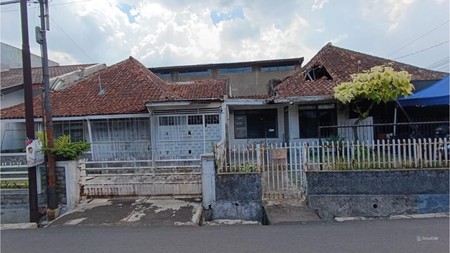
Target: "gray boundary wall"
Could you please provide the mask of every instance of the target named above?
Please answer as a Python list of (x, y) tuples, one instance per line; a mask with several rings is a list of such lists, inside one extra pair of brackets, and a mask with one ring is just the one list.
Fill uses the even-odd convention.
[(416, 214), (449, 212), (449, 169), (409, 169), (405, 170), (356, 171), (326, 171), (306, 172), (307, 184), (307, 194), (308, 206), (314, 210), (322, 219), (330, 220), (336, 217), (362, 216), (367, 217), (381, 217), (399, 214)]
[(223, 219), (262, 221), (262, 199), (261, 176), (259, 173), (249, 173), (219, 174), (216, 173), (214, 155), (210, 153), (202, 155), (202, 187), (203, 203), (205, 221)]
[(221, 219), (236, 219), (258, 221), (262, 221), (262, 202), (261, 175), (258, 173), (251, 173), (247, 174), (229, 174), (217, 175), (215, 180), (216, 190), (216, 200), (212, 205), (212, 217), (214, 220)]

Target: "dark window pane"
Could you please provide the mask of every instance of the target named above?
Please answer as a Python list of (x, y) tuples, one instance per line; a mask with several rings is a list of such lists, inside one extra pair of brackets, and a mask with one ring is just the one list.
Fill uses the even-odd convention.
[(219, 124), (219, 115), (217, 114), (213, 115), (205, 115), (205, 121), (207, 125), (214, 124)]
[[(321, 105), (315, 105), (299, 106), (299, 120), (300, 134), (300, 138), (318, 138), (319, 126), (330, 125), (336, 125), (337, 117), (336, 108), (334, 104), (323, 104)], [(336, 131), (328, 129), (326, 131), (321, 133), (322, 137), (328, 137)]]
[(188, 116), (188, 125), (202, 125), (203, 123), (202, 115), (192, 115)]
[(277, 123), (277, 109), (266, 109), (264, 110), (243, 110), (235, 111), (235, 139), (242, 139), (249, 138), (247, 139), (258, 138), (278, 138)]

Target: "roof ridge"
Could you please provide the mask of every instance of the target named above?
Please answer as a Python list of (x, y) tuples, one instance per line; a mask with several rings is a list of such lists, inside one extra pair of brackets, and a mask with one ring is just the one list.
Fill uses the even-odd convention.
[(369, 57), (380, 60), (385, 61), (390, 63), (390, 62), (407, 66), (412, 67), (423, 70), (430, 71), (438, 73), (445, 73), (449, 74), (447, 72), (437, 71), (429, 69), (406, 63), (394, 60), (394, 59), (385, 58), (378, 56), (353, 50), (341, 47), (336, 46), (329, 42), (321, 49), (317, 55), (319, 54), (321, 50), (327, 49), (330, 50), (334, 48), (335, 49), (343, 51), (350, 53), (357, 54), (362, 56)]
[(146, 76), (148, 80), (152, 81), (152, 82), (156, 88), (160, 90), (165, 96), (166, 98), (175, 99), (180, 99), (181, 97), (175, 93), (168, 87), (166, 82), (160, 78), (155, 74), (147, 68), (140, 62), (136, 59), (134, 57), (130, 56), (127, 60), (128, 60), (132, 63), (137, 65), (142, 73)]

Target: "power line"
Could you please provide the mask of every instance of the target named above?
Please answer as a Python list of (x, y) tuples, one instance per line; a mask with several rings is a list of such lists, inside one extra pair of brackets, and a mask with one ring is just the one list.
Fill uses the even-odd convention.
[(445, 57), (447, 58), (444, 58), (433, 63), (426, 67), (429, 68), (435, 68), (440, 66), (444, 64), (444, 65), (447, 64), (448, 64), (450, 57)]
[(80, 47), (77, 44), (64, 30), (62, 27), (57, 24), (55, 20), (51, 17), (50, 18), (57, 27), (66, 35), (69, 39), (82, 53), (84, 55), (92, 62), (94, 62), (93, 59), (90, 58), (88, 54), (86, 54), (84, 50)]
[(431, 30), (419, 36), (419, 37), (404, 45), (398, 49), (388, 54), (387, 56), (389, 56), (393, 54), (410, 45), (416, 41), (422, 38), (438, 29), (446, 24), (450, 22), (450, 20), (448, 20), (443, 23), (439, 25)]
[(448, 40), (444, 42), (442, 42), (440, 43), (432, 46), (415, 52), (405, 55), (401, 56), (402, 57), (392, 58), (395, 60), (401, 59), (418, 53), (423, 52), (428, 50), (439, 46), (445, 44), (449, 42), (449, 40)]
[[(82, 1), (78, 1), (66, 2), (50, 4), (51, 7), (59, 6), (60, 5), (73, 4), (85, 2), (91, 1), (93, 0), (80, 0)], [(9, 10), (3, 11), (0, 13), (5, 13), (19, 11), (19, 9), (13, 9), (15, 10)], [(28, 7), (31, 9), (38, 9), (38, 7)]]
[(443, 66), (435, 69), (436, 70), (440, 71), (444, 71), (448, 72), (449, 70), (449, 64), (447, 64)]

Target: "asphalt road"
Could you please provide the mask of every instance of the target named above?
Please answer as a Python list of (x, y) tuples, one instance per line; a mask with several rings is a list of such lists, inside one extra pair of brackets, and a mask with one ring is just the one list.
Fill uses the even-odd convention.
[(195, 227), (189, 226), (178, 227), (170, 226), (144, 226), (140, 227), (120, 226), (82, 226), (52, 227), (39, 229), (17, 230), (7, 230), (1, 231), (1, 253), (38, 252), (62, 252), (66, 253), (77, 252), (194, 252), (321, 252), (355, 252), (359, 253), (380, 252), (431, 252), (435, 253), (444, 252), (449, 253), (449, 218), (431, 218), (424, 219), (380, 220), (327, 223), (318, 222), (303, 224), (275, 225), (271, 226), (251, 225), (228, 225)]

